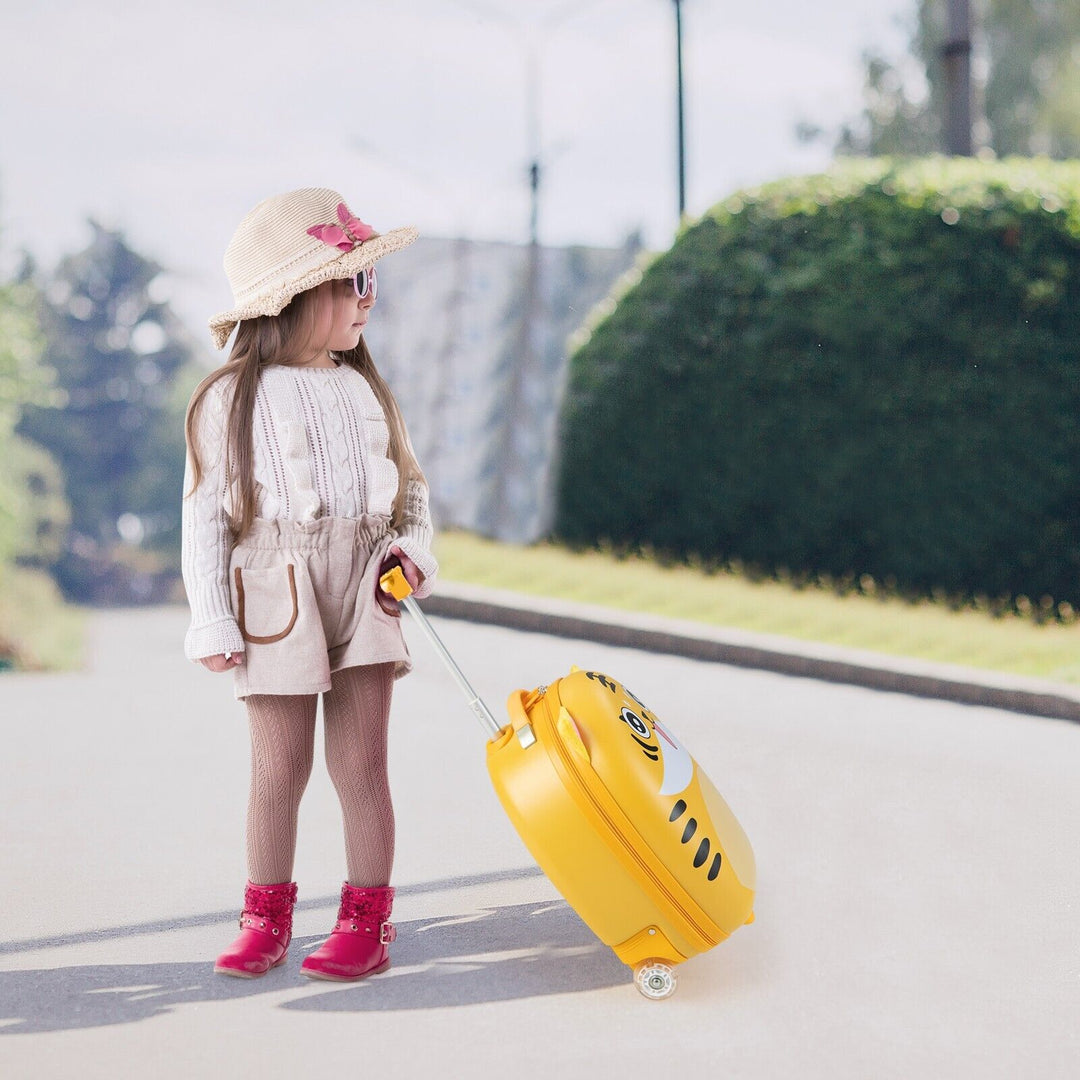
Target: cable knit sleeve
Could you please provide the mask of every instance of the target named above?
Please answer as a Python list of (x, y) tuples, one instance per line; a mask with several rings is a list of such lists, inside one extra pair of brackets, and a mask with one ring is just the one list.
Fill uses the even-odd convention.
[(226, 412), (223, 380), (218, 380), (204, 396), (197, 417), (195, 440), (203, 472), (199, 487), (189, 495), (193, 477), (189, 454), (185, 472), (182, 512), (182, 573), (192, 617), (185, 641), (185, 656), (192, 661), (227, 652), (243, 652), (244, 642), (233, 613), (228, 578), (232, 539), (224, 504), (226, 473), (225, 464)]
[(431, 552), (433, 537), (433, 528), (428, 505), (428, 490), (425, 484), (418, 480), (411, 480), (407, 483), (404, 519), (396, 531), (397, 544), (416, 565), (424, 578), (414, 596), (421, 599), (430, 594), (438, 571), (438, 564)]

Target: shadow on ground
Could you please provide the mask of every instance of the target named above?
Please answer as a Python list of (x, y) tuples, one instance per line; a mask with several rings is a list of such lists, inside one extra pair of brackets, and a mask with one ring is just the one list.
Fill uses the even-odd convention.
[(299, 995), (279, 1005), (289, 1011), (356, 1012), (439, 1008), (589, 990), (628, 983), (631, 973), (563, 901), (480, 909), (463, 917), (398, 923), (398, 939), (392, 950), (394, 967), (387, 973), (353, 985), (311, 981), (298, 973), (302, 957), (321, 943), (322, 937), (294, 939), (287, 962), (261, 979), (247, 980), (214, 975), (210, 960), (197, 962), (97, 965), (0, 972), (0, 1036), (132, 1023), (171, 1011), (176, 1005), (236, 999), (295, 989)]

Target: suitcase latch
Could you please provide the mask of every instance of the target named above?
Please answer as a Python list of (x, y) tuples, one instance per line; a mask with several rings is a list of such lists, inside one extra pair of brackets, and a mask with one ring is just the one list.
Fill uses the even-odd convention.
[(520, 745), (523, 749), (527, 749), (537, 742), (531, 723), (526, 722), (516, 730), (516, 735)]

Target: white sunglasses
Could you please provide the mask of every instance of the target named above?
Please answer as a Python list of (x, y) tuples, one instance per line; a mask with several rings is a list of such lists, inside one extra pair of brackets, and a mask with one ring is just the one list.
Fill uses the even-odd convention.
[(371, 267), (359, 271), (350, 279), (358, 299), (365, 299), (369, 294), (373, 300), (377, 299), (378, 291), (378, 280), (375, 268)]

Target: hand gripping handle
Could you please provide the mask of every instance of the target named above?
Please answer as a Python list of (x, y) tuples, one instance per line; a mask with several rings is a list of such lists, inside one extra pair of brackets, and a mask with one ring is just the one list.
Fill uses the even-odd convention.
[(412, 590), (400, 566), (396, 566), (380, 576), (380, 587), (403, 605), (425, 635), (466, 697), (469, 707), (480, 722), (491, 740), (500, 734), (501, 727), (468, 681), (431, 625), (427, 617), (411, 594)]

